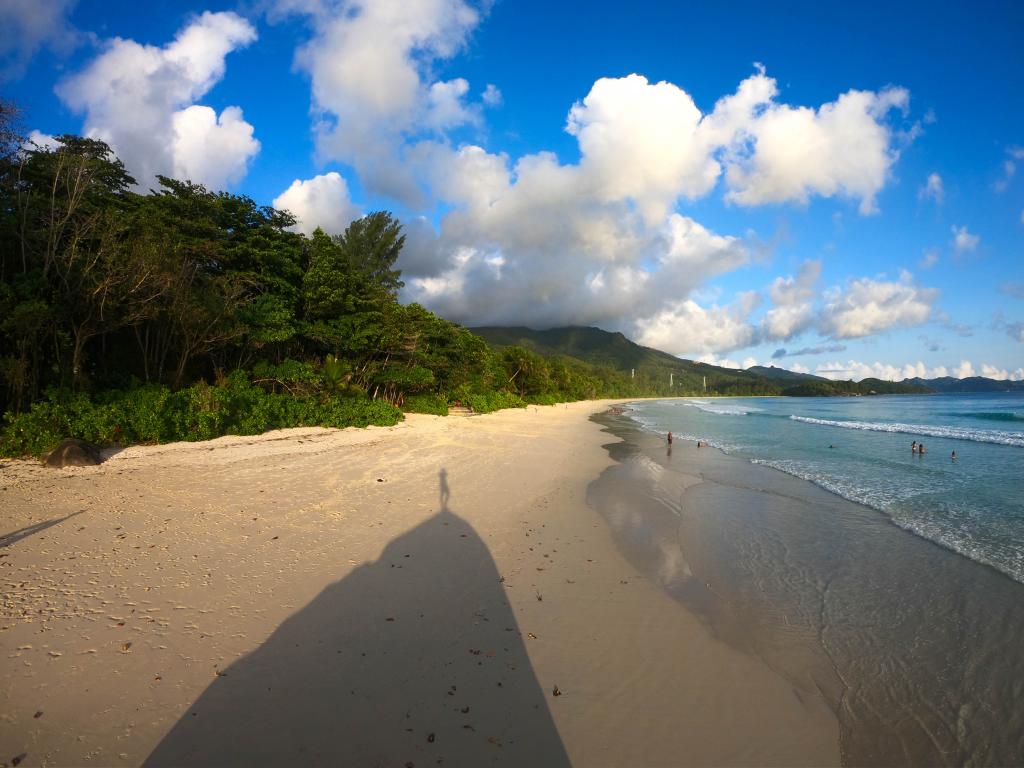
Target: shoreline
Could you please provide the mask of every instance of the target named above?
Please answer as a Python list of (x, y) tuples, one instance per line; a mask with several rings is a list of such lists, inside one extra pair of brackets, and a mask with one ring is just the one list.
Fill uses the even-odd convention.
[[(807, 483), (831, 496), (880, 516), (897, 530), (903, 533), (909, 533), (922, 543), (936, 547), (942, 551), (965, 559), (977, 566), (985, 568), (994, 574), (1015, 584), (1024, 585), (1021, 581), (992, 563), (971, 556), (942, 541), (929, 538), (908, 524), (903, 524), (882, 507), (846, 496), (817, 479), (806, 477), (773, 464), (770, 459), (751, 459), (735, 455), (719, 445), (705, 440), (703, 445), (710, 450), (718, 452), (734, 461), (760, 467), (783, 474), (799, 482)], [(625, 409), (612, 414), (629, 418)], [(779, 397), (777, 396), (755, 396), (743, 397), (737, 396), (737, 399), (753, 399), (757, 397)], [(685, 442), (687, 438), (676, 438)], [(664, 401), (671, 398), (659, 398)], [(629, 402), (639, 402), (637, 399)]]
[(0, 468), (5, 589), (0, 646), (6, 657), (0, 741), (26, 765), (136, 764), (245, 764), (257, 760), (405, 764), (480, 762), (516, 765), (838, 764), (836, 719), (822, 702), (797, 695), (792, 685), (757, 659), (713, 638), (702, 622), (641, 576), (620, 554), (605, 523), (586, 503), (587, 488), (613, 461), (605, 449), (607, 434), (588, 417), (624, 400), (539, 407), (468, 418), (415, 417), (394, 427), (353, 430), (299, 429), (261, 436), (125, 449), (99, 467), (50, 471), (28, 463)]
[(595, 483), (590, 498), (602, 511), (632, 563), (703, 621), (716, 637), (761, 659), (808, 695), (823, 695), (839, 720), (844, 764), (1010, 764), (1024, 749), (1024, 711), (1013, 681), (1024, 676), (1024, 654), (1008, 652), (1024, 629), (1024, 586), (990, 565), (975, 561), (901, 527), (885, 513), (846, 499), (808, 480), (713, 449), (697, 450), (692, 443), (678, 443), (668, 452), (662, 438), (628, 418), (603, 416), (595, 419), (621, 441), (608, 446), (618, 462)]

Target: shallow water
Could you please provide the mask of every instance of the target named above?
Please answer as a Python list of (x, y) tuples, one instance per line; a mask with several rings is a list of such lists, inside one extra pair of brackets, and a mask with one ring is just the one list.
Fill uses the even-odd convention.
[[(626, 441), (608, 446), (617, 462), (592, 485), (587, 500), (606, 517), (624, 553), (645, 574), (705, 620), (717, 637), (760, 658), (790, 681), (798, 698), (822, 695), (838, 716), (845, 765), (1018, 765), (1024, 751), (1024, 586), (1007, 576), (895, 525), (890, 517), (773, 468), (677, 440), (670, 453), (661, 437), (625, 418), (602, 417), (613, 433)], [(638, 404), (634, 418), (650, 404)]]
[[(731, 454), (775, 468), (817, 484), (834, 493), (886, 513), (897, 524), (921, 536), (1024, 582), (1024, 394), (984, 394), (842, 398), (739, 398), (637, 402), (631, 415), (647, 429), (662, 434), (670, 430), (683, 439), (703, 439)], [(925, 455), (911, 454), (911, 441), (925, 442)]]

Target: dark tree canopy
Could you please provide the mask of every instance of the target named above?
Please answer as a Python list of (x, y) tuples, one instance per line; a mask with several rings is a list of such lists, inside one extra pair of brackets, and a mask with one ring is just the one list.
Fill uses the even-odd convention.
[(374, 285), (383, 289), (392, 299), (405, 284), (400, 280), (401, 271), (394, 269), (394, 265), (404, 245), (405, 237), (401, 232), (401, 225), (388, 212), (375, 212), (352, 222), (343, 234), (334, 238), (352, 271), (364, 274)]

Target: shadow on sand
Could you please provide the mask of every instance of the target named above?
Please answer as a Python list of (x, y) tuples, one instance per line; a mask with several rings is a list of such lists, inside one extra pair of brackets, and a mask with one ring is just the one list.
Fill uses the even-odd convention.
[(0, 536), (0, 548), (7, 547), (23, 539), (39, 533), (46, 529), (59, 524), (82, 513), (83, 512), (79, 511), (62, 517), (31, 525), (4, 535)]
[(377, 561), (357, 568), (283, 623), (262, 646), (225, 670), (184, 714), (145, 762), (147, 766), (310, 765), (380, 766), (493, 765), (566, 766), (570, 764), (548, 708), (548, 697), (538, 683), (495, 565), (484, 542), (467, 523), (446, 507), (450, 493), (445, 469), (439, 474), (442, 510), (390, 543)]

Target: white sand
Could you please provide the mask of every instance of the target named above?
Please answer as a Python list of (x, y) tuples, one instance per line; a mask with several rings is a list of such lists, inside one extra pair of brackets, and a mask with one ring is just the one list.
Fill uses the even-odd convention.
[[(809, 700), (764, 665), (720, 643), (689, 613), (638, 574), (617, 552), (605, 523), (584, 501), (587, 485), (611, 462), (601, 444), (612, 439), (587, 417), (609, 403), (590, 402), (457, 418), (414, 416), (396, 427), (361, 430), (296, 429), (201, 443), (129, 448), (95, 468), (51, 470), (25, 462), (5, 462), (0, 474), (0, 571), (4, 594), (0, 617), (0, 764), (25, 753), (22, 765), (120, 765), (180, 763), (404, 765), (566, 764), (579, 766), (838, 764), (838, 725), (821, 700)], [(442, 469), (450, 496), (442, 508)]]

